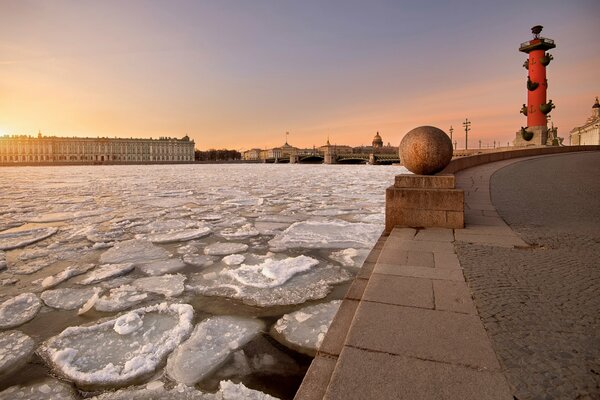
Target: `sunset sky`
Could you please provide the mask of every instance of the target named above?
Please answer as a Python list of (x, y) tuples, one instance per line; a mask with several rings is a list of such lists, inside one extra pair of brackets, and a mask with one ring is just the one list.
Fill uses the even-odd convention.
[(329, 136), (331, 143), (355, 145), (368, 144), (378, 130), (385, 141), (397, 146), (405, 133), (418, 125), (434, 125), (446, 130), (453, 124), (459, 148), (465, 146), (461, 123), (467, 116), (471, 122), (470, 148), (496, 140), (505, 145), (527, 121), (518, 111), (526, 99), (526, 70), (521, 66), (527, 55), (517, 51), (520, 43), (531, 39), (530, 27), (539, 23), (544, 26), (543, 36), (555, 39), (554, 60), (548, 68), (549, 96), (558, 107), (551, 114), (560, 135), (568, 139), (568, 131), (588, 119), (595, 96), (600, 95), (600, 2), (596, 1), (378, 1), (328, 0), (100, 1), (58, 1), (0, 0), (0, 134), (42, 134), (62, 136), (179, 137), (189, 133), (199, 149), (271, 147), (283, 144), (287, 130), (291, 145), (306, 147), (323, 145)]

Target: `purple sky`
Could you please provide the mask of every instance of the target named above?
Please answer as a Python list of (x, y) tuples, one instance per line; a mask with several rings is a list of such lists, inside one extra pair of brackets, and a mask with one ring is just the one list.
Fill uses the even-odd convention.
[(475, 1), (443, 2), (359, 1), (56, 1), (0, 0), (0, 134), (37, 133), (71, 136), (149, 137), (190, 135), (201, 149), (226, 147), (240, 149), (282, 145), (288, 130), (290, 144), (309, 147), (323, 145), (328, 136), (332, 143), (356, 145), (369, 143), (377, 130), (385, 141), (397, 145), (405, 133), (418, 125), (454, 126), (459, 148), (465, 146), (461, 123), (467, 116), (472, 122), (470, 147), (500, 141), (504, 146), (527, 121), (518, 111), (526, 99), (526, 70), (521, 66), (527, 55), (518, 52), (519, 43), (531, 39), (530, 26), (544, 24), (543, 35), (556, 40), (555, 58), (548, 68), (549, 96), (557, 106), (551, 115), (562, 136), (589, 116), (595, 95), (600, 95), (598, 72), (600, 65), (600, 4), (596, 1)]

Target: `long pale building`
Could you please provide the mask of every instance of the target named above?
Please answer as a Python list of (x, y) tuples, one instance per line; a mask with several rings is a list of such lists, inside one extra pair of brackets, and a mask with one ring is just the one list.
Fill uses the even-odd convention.
[(194, 162), (195, 143), (187, 135), (180, 139), (163, 137), (158, 139), (90, 138), (43, 136), (40, 132), (37, 137), (22, 135), (0, 136), (0, 164), (18, 164), (53, 163), (62, 164), (75, 163), (82, 164), (108, 163), (112, 164), (131, 163), (165, 163)]

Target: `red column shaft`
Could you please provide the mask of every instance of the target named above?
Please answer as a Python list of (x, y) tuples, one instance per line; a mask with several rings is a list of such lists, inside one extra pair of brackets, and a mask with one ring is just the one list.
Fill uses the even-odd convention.
[(546, 103), (547, 88), (546, 73), (546, 67), (541, 64), (539, 60), (545, 55), (545, 50), (534, 50), (529, 53), (529, 76), (532, 82), (536, 82), (540, 85), (533, 91), (528, 91), (528, 114), (527, 121), (529, 127), (538, 126), (547, 126), (546, 116), (540, 111), (540, 105)]

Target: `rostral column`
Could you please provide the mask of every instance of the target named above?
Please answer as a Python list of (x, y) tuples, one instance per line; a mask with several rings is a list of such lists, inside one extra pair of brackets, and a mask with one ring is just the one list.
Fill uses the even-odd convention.
[(527, 116), (527, 126), (522, 128), (517, 134), (514, 142), (515, 146), (546, 145), (556, 144), (553, 140), (556, 136), (556, 131), (550, 133), (550, 139), (547, 124), (547, 119), (550, 112), (555, 106), (551, 100), (547, 101), (547, 95), (548, 81), (546, 77), (546, 68), (554, 57), (546, 51), (556, 47), (554, 41), (540, 36), (543, 27), (539, 25), (532, 27), (533, 39), (521, 44), (519, 51), (526, 53), (530, 56), (523, 65), (528, 71), (527, 90), (528, 94), (527, 99), (527, 105), (523, 104), (521, 109), (521, 113)]

